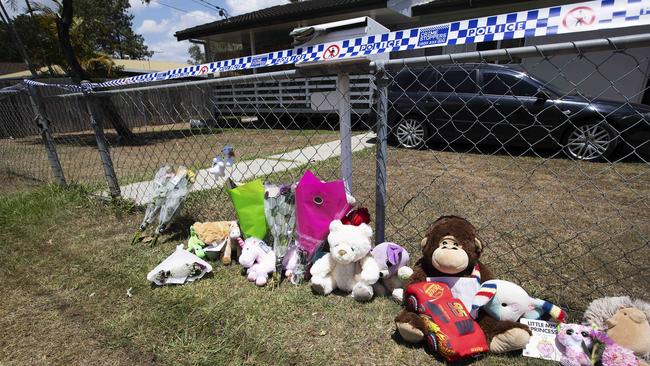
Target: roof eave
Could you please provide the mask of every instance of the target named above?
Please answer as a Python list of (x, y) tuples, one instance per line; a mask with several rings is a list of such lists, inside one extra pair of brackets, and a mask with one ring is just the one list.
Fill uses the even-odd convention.
[(339, 6), (319, 12), (317, 16), (313, 17), (306, 17), (303, 12), (299, 12), (292, 14), (277, 14), (262, 20), (263, 24), (250, 24), (260, 22), (260, 20), (252, 22), (250, 21), (234, 22), (229, 26), (228, 24), (229, 20), (222, 20), (197, 26), (179, 31), (175, 32), (174, 36), (180, 41), (213, 35), (251, 29), (269, 25), (274, 25), (307, 19), (325, 17), (344, 13), (349, 10), (362, 11), (386, 7), (387, 0), (367, 0), (367, 3), (362, 6), (353, 5)]

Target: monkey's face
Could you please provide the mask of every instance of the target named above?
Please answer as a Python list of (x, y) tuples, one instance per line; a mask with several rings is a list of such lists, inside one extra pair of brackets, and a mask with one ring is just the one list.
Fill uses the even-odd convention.
[(452, 275), (457, 274), (465, 270), (468, 266), (469, 258), (462, 246), (454, 236), (449, 235), (443, 237), (439, 242), (437, 247), (433, 252), (431, 259), (432, 265), (439, 271), (443, 273)]

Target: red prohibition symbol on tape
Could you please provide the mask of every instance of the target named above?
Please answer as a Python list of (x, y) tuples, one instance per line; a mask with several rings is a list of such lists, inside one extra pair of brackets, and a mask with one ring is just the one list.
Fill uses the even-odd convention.
[(337, 44), (333, 44), (328, 46), (327, 46), (323, 53), (322, 58), (326, 60), (336, 58), (340, 53), (340, 48)]
[(208, 71), (208, 67), (204, 65), (204, 66), (201, 67), (199, 71), (200, 74), (203, 74), (207, 72)]
[(584, 27), (590, 26), (594, 23), (596, 19), (596, 15), (593, 9), (589, 7), (585, 6), (580, 6), (570, 10), (566, 15), (563, 20), (563, 26), (568, 29), (578, 29)]

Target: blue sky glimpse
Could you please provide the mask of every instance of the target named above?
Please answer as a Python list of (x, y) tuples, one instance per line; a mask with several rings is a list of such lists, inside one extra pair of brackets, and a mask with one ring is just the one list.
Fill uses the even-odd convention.
[(284, 0), (152, 0), (149, 5), (143, 4), (142, 0), (130, 0), (131, 10), (135, 17), (133, 23), (135, 31), (144, 36), (149, 49), (154, 51), (153, 60), (164, 60), (184, 62), (189, 58), (187, 50), (190, 45), (189, 41), (177, 42), (173, 35), (176, 31), (221, 19), (218, 10), (209, 4), (226, 9), (230, 16), (237, 15), (288, 2)]
[[(134, 16), (133, 27), (136, 32), (144, 36), (146, 45), (155, 53), (151, 59), (181, 62), (187, 61), (189, 57), (187, 50), (191, 44), (187, 41), (177, 42), (173, 35), (176, 31), (222, 19), (216, 6), (226, 9), (230, 16), (242, 14), (272, 6), (287, 3), (287, 0), (151, 0), (149, 4), (145, 4), (142, 0), (129, 0), (131, 7), (131, 12)], [(6, 8), (12, 17), (24, 11), (23, 2), (18, 2), (19, 9)], [(49, 6), (56, 6), (51, 0), (36, 1), (32, 0), (33, 3), (43, 3)]]

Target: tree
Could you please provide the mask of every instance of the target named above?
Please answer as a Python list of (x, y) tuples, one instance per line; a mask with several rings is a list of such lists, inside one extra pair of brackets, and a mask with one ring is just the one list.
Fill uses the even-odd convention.
[[(59, 44), (64, 57), (68, 66), (70, 75), (75, 81), (79, 82), (85, 79), (89, 79), (89, 75), (81, 66), (75, 54), (70, 35), (70, 30), (74, 20), (73, 0), (62, 0), (59, 10), (56, 14), (56, 26)], [(133, 140), (135, 136), (131, 131), (116, 109), (110, 98), (107, 98), (98, 102), (97, 106), (101, 108), (102, 115), (108, 118), (120, 137)]]
[[(128, 13), (129, 2), (125, 0), (75, 0), (73, 4), (73, 18), (70, 24), (70, 41), (75, 51), (77, 58), (82, 64), (87, 60), (103, 56), (114, 58), (143, 59), (151, 56), (154, 53), (148, 50), (141, 35), (134, 33), (132, 26), (133, 16)], [(25, 0), (25, 14), (19, 14), (11, 21), (21, 36), (29, 57), (36, 66), (46, 66), (50, 64), (58, 64), (65, 67), (66, 63), (59, 46), (56, 19), (63, 5), (58, 1), (54, 1), (55, 6), (50, 7), (40, 2)], [(9, 29), (7, 24), (0, 23), (0, 56), (0, 61), (19, 62), (22, 58)], [(18, 1), (7, 1), (14, 10), (20, 10)], [(112, 77), (115, 75), (101, 75), (105, 77)], [(111, 71), (118, 71), (114, 67)]]
[[(16, 25), (20, 34), (25, 35), (25, 43), (28, 55), (38, 66), (58, 64), (65, 68), (69, 76), (77, 82), (95, 77), (114, 77), (113, 73), (118, 70), (111, 58), (142, 59), (153, 55), (144, 43), (144, 38), (133, 31), (132, 26), (133, 17), (128, 11), (130, 5), (128, 0), (52, 0), (54, 7), (49, 7), (43, 3), (25, 0), (28, 12), (34, 16), (30, 19), (27, 15), (22, 14), (16, 17)], [(100, 115), (111, 123), (121, 138), (135, 138), (109, 97), (99, 100), (95, 97)], [(0, 28), (0, 60), (26, 59), (20, 53), (15, 41), (10, 38), (10, 29), (3, 24)], [(8, 0), (13, 9), (17, 9), (17, 0)]]
[(188, 48), (188, 52), (191, 58), (187, 60), (187, 63), (191, 65), (197, 65), (202, 64), (206, 62), (206, 58), (199, 45), (197, 44), (193, 44)]
[(130, 5), (128, 0), (74, 0), (73, 11), (76, 17), (83, 19), (79, 30), (86, 38), (88, 47), (95, 53), (106, 54), (113, 58), (128, 59), (143, 59), (154, 55), (144, 43), (144, 38), (133, 31), (133, 15), (128, 12)]
[(30, 71), (33, 76), (37, 75), (35, 67), (25, 49), (22, 40), (16, 30), (11, 19), (6, 11), (4, 5), (0, 1), (0, 8), (1, 12), (0, 14), (0, 18), (3, 24), (6, 24), (6, 28), (12, 36), (14, 40), (15, 44), (19, 51), (26, 65)]

